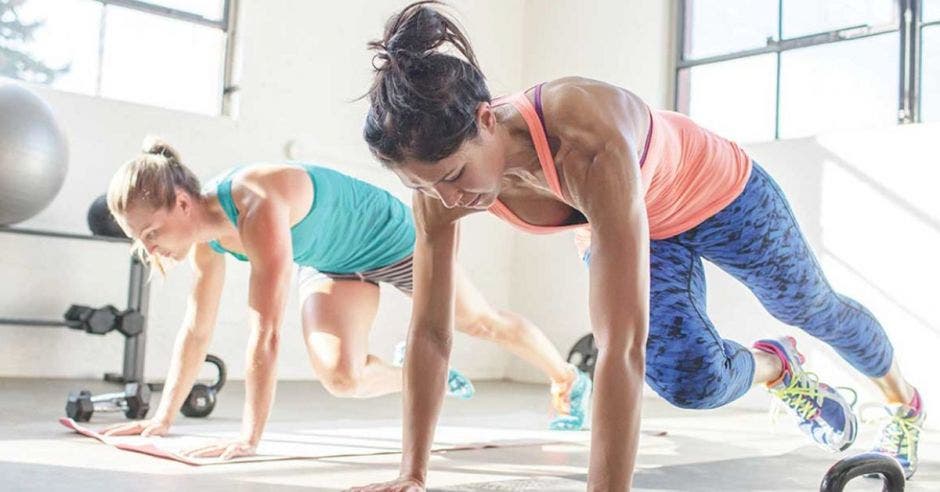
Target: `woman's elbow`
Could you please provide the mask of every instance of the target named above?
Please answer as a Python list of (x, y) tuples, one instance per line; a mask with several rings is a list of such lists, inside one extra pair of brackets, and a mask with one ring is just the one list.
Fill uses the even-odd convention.
[(445, 356), (449, 356), (453, 341), (453, 335), (450, 330), (430, 329), (424, 330), (414, 330), (413, 334), (416, 343), (435, 353)]
[(612, 363), (618, 363), (624, 360), (628, 368), (633, 368), (642, 371), (645, 366), (647, 334), (645, 327), (638, 327), (618, 336), (602, 337), (595, 336), (595, 343), (598, 349), (599, 360), (608, 360)]

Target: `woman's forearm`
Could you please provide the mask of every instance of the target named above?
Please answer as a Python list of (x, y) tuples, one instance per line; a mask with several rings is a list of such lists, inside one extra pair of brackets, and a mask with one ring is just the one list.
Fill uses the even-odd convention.
[(403, 457), (401, 467), (401, 475), (425, 482), (429, 457), (435, 428), (439, 416), (446, 386), (446, 377), (451, 347), (450, 337), (429, 336), (424, 330), (418, 330), (409, 338), (407, 351), (409, 360), (415, 363), (406, 363), (404, 377), (404, 424)]
[(246, 397), (243, 411), (242, 438), (255, 446), (260, 441), (274, 398), (276, 386), (276, 364), (279, 346), (279, 331), (275, 328), (255, 326), (251, 332), (246, 353)]
[(448, 223), (432, 229), (420, 228), (415, 246), (414, 279), (415, 288), (404, 378), (404, 392), (403, 453), (401, 467), (401, 475), (424, 483), (435, 429), (442, 405), (452, 341), (455, 300), (455, 268), (458, 228), (457, 223)]
[(589, 470), (590, 479), (589, 490), (629, 490), (635, 465), (638, 446), (644, 371), (642, 353), (623, 354), (619, 351), (600, 349), (593, 379), (594, 385), (592, 436), (592, 446)]

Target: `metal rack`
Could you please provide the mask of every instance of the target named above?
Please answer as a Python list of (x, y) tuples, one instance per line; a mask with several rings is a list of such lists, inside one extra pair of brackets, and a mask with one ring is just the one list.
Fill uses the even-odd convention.
[[(128, 282), (127, 309), (140, 313), (143, 317), (144, 329), (137, 335), (125, 338), (122, 373), (104, 373), (104, 380), (117, 383), (142, 381), (144, 376), (147, 316), (149, 304), (149, 268), (135, 255), (131, 255)], [(0, 233), (5, 233), (78, 240), (131, 244), (129, 239), (85, 234), (69, 233), (47, 230), (4, 226), (0, 226)], [(0, 317), (0, 325), (63, 327), (75, 327), (74, 322), (63, 320)]]

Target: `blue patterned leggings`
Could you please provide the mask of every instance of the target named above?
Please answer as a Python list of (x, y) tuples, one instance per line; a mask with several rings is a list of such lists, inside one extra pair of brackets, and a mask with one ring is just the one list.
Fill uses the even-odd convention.
[(798, 327), (830, 345), (850, 364), (869, 377), (880, 377), (887, 373), (892, 363), (893, 348), (882, 327), (870, 312), (858, 303), (833, 291), (802, 234), (784, 195), (772, 178), (755, 163), (747, 185), (739, 197), (717, 214), (691, 230), (668, 239), (651, 241), (651, 294), (650, 325), (647, 346), (646, 380), (655, 391), (674, 405), (685, 408), (717, 408), (742, 396), (752, 385), (755, 361), (750, 351), (738, 343), (721, 337), (706, 314), (705, 280), (702, 259), (707, 259), (749, 287), (767, 310), (780, 321)]

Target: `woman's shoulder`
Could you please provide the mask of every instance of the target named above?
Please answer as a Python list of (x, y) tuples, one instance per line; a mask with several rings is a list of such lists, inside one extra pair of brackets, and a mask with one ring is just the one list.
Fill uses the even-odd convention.
[(551, 80), (542, 84), (542, 101), (546, 111), (554, 110), (569, 113), (573, 115), (584, 114), (594, 108), (601, 109), (631, 109), (635, 107), (646, 109), (647, 105), (643, 99), (628, 89), (617, 85), (589, 78), (573, 76)]
[(542, 86), (541, 101), (549, 133), (554, 133), (562, 136), (592, 138), (602, 141), (609, 138), (612, 133), (625, 134), (634, 139), (644, 136), (648, 125), (650, 107), (640, 97), (629, 90), (613, 84), (583, 77), (564, 77), (547, 82)]
[(282, 188), (296, 186), (298, 179), (306, 175), (308, 171), (302, 166), (286, 163), (272, 163), (260, 162), (234, 167), (229, 174), (233, 189), (240, 189), (251, 188), (257, 192), (268, 191), (276, 191)]
[(277, 202), (289, 205), (292, 211), (291, 215), (305, 215), (313, 200), (314, 191), (312, 181), (309, 177), (308, 170), (301, 166), (283, 163), (256, 163), (244, 167), (232, 174), (231, 181), (231, 194), (237, 208), (244, 211), (249, 210), (264, 203), (270, 203)]

